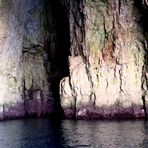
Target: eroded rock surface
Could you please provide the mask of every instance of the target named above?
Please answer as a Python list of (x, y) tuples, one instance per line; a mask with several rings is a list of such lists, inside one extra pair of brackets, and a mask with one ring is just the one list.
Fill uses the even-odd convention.
[(66, 118), (90, 119), (115, 118), (143, 118), (147, 116), (148, 112), (147, 106), (148, 96), (148, 55), (147, 44), (148, 32), (146, 19), (147, 19), (148, 4), (147, 0), (69, 0), (0, 0), (0, 120), (28, 116), (38, 116), (55, 114), (57, 116), (62, 113), (61, 104)]
[[(46, 47), (47, 42), (46, 41), (49, 37), (49, 33), (45, 26), (48, 19), (45, 20), (46, 17), (45, 12), (45, 6), (44, 1), (38, 0), (28, 0), (30, 1), (22, 0), (1, 0), (0, 3), (0, 119), (7, 119), (11, 118), (22, 117), (26, 115), (30, 116), (31, 115), (40, 116), (46, 114), (51, 114), (53, 111), (53, 100), (51, 92), (49, 87), (50, 85), (48, 78), (48, 72), (50, 68), (48, 59), (48, 55)], [(50, 34), (52, 37), (54, 29)], [(51, 43), (54, 44), (54, 41)], [(47, 26), (50, 27), (50, 25)]]
[[(127, 0), (128, 1), (120, 0), (83, 0), (81, 1), (65, 1), (65, 6), (69, 7), (69, 14), (71, 38), (71, 55), (69, 58), (70, 72), (70, 76), (61, 80), (60, 88), (61, 100), (64, 110), (66, 118), (81, 118), (88, 119), (111, 118), (142, 118), (146, 115), (147, 101), (147, 40), (144, 32), (146, 32), (143, 27), (145, 25), (141, 23), (142, 19), (140, 10), (135, 1)], [(144, 9), (144, 3), (139, 3), (141, 8)]]

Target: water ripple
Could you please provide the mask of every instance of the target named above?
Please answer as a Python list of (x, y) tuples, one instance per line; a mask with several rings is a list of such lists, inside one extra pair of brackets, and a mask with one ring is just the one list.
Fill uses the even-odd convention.
[(0, 148), (148, 148), (148, 123), (141, 120), (142, 121), (74, 121), (66, 120), (61, 122), (61, 124), (56, 124), (48, 119), (31, 119), (27, 120), (18, 120), (14, 121), (0, 122)]

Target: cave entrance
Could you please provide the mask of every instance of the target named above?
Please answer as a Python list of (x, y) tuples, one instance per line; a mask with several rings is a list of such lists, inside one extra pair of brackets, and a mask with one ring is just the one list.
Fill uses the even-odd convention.
[[(69, 17), (64, 6), (63, 6), (59, 0), (50, 0), (52, 1), (45, 0), (46, 14), (47, 16), (46, 23), (50, 29), (49, 30), (49, 36), (51, 36), (50, 34), (53, 34), (48, 45), (48, 49), (49, 61), (51, 64), (50, 72), (52, 76), (51, 77), (49, 81), (50, 81), (50, 86), (54, 100), (54, 107), (56, 116), (58, 117), (61, 115), (62, 111), (60, 100), (59, 88), (60, 80), (64, 77), (69, 76), (69, 69), (68, 58), (70, 54), (70, 36), (69, 21)], [(55, 44), (54, 47), (50, 44)]]

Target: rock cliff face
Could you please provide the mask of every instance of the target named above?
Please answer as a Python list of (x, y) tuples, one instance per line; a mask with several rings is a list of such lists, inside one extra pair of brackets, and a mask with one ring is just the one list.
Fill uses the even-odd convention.
[(69, 58), (69, 64), (70, 76), (61, 80), (60, 87), (61, 101), (66, 117), (70, 118), (74, 117), (75, 118), (94, 119), (103, 118), (140, 118), (146, 116), (147, 109), (147, 102), (148, 98), (147, 93), (147, 61), (148, 57), (147, 50), (147, 37), (146, 35), (147, 31), (145, 27), (147, 25), (144, 19), (147, 14), (146, 1), (143, 3), (131, 0), (93, 0), (71, 1), (66, 0), (64, 4), (69, 8), (70, 33), (71, 45), (70, 52), (71, 50), (71, 55)]
[(147, 90), (148, 86), (148, 63), (147, 42), (148, 32), (146, 19), (148, 3), (147, 0), (143, 1), (129, 0), (53, 0), (0, 0), (0, 119), (5, 119), (22, 117), (27, 116), (37, 116), (50, 115), (59, 116), (62, 111), (61, 106), (62, 106), (66, 118), (98, 119), (103, 118), (144, 118), (147, 114), (148, 94)]
[[(50, 63), (48, 57), (48, 51), (50, 47), (51, 56), (54, 56), (54, 52), (56, 51), (55, 44), (56, 36), (54, 26), (54, 21), (51, 15), (50, 9), (50, 5), (45, 3), (47, 1), (37, 0), (21, 0), (1, 0), (0, 3), (0, 67), (0, 119), (6, 119), (20, 117), (31, 115), (39, 116), (47, 114), (51, 114), (53, 111), (53, 103), (54, 103), (50, 88), (50, 83), (48, 74), (51, 68)], [(52, 31), (48, 29), (53, 28)], [(49, 44), (51, 41), (52, 45)]]

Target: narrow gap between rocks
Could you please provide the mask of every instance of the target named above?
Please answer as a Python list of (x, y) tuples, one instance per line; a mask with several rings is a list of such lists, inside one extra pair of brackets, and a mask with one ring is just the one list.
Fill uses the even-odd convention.
[[(51, 57), (50, 61), (51, 65), (51, 70), (52, 76), (50, 80), (50, 87), (53, 95), (54, 101), (55, 116), (58, 117), (62, 115), (62, 116), (64, 115), (61, 106), (59, 90), (60, 80), (65, 77), (69, 76), (69, 69), (68, 58), (70, 54), (70, 49), (69, 51), (70, 45), (70, 38), (69, 21), (68, 14), (67, 14), (65, 9), (64, 7), (59, 0), (51, 0), (50, 2), (47, 0), (45, 0), (45, 4), (48, 5), (50, 5), (52, 16), (53, 17), (55, 26), (54, 25), (55, 30), (55, 34), (56, 38), (55, 43), (55, 48), (54, 55), (52, 58), (49, 50), (49, 57)], [(48, 8), (45, 9), (48, 9), (49, 8), (46, 6), (44, 6)]]

